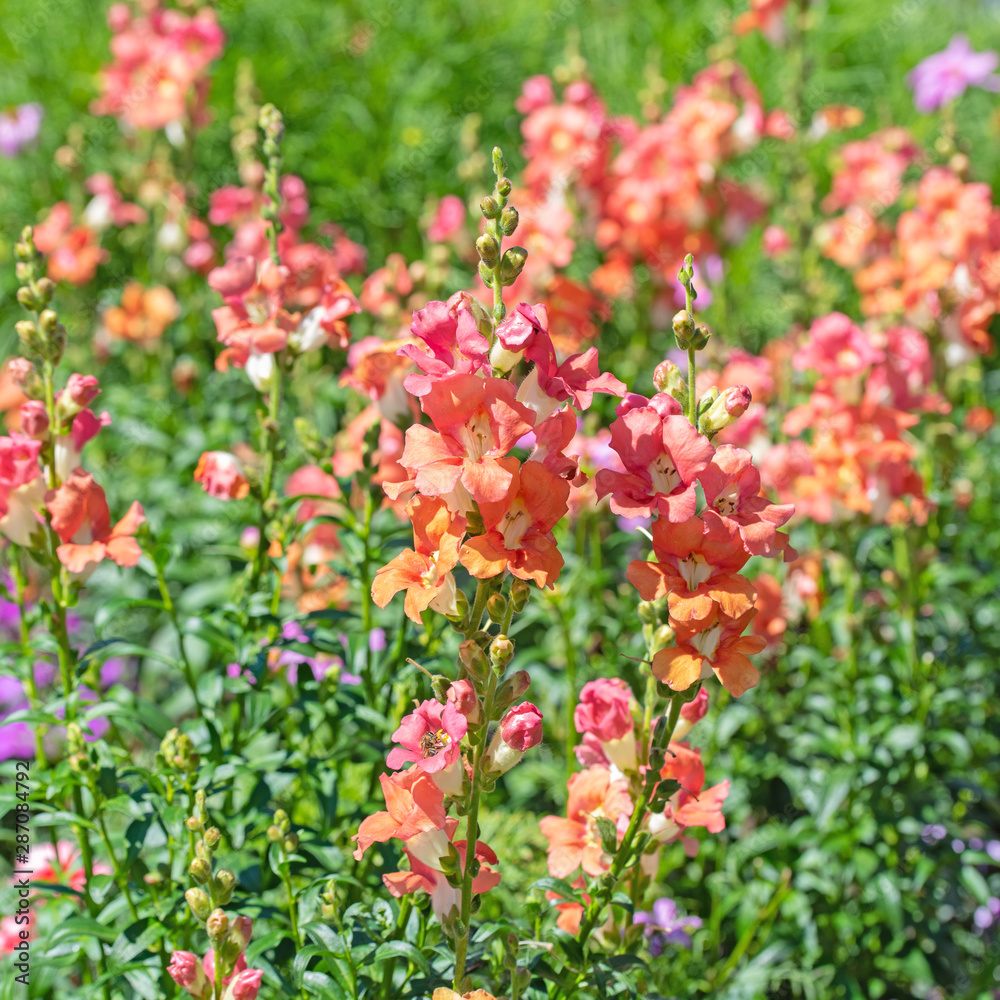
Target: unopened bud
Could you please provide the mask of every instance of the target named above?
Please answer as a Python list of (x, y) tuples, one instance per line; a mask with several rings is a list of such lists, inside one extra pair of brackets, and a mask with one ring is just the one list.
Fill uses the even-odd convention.
[(190, 888), (185, 893), (185, 898), (192, 912), (198, 920), (206, 921), (211, 911), (211, 904), (207, 893), (204, 889), (198, 888)]
[(449, 686), (446, 693), (446, 701), (465, 717), (469, 725), (476, 725), (482, 720), (481, 708), (478, 696), (472, 683), (467, 679), (460, 679)]
[(212, 870), (210, 862), (202, 857), (196, 857), (191, 862), (189, 868), (189, 874), (198, 884), (205, 884), (209, 882), (212, 876)]
[(514, 673), (498, 687), (495, 697), (495, 706), (498, 711), (504, 710), (527, 691), (530, 686), (530, 674), (523, 669)]
[(752, 400), (752, 396), (748, 387), (744, 385), (739, 385), (728, 388), (719, 395), (701, 415), (698, 422), (699, 430), (707, 436), (711, 437), (733, 422), (745, 413)]
[[(15, 323), (15, 329), (18, 335), (21, 350), (24, 354), (38, 356), (44, 354), (44, 339), (33, 320), (20, 320)], [(20, 301), (20, 290), (18, 294)]]
[(487, 195), (480, 201), (480, 208), (484, 217), (491, 220), (498, 218), (501, 213), (501, 209), (497, 200), (491, 195)]
[(497, 192), (503, 197), (508, 197), (512, 189), (512, 185), (510, 179), (504, 178), (497, 182), (496, 187)]
[(58, 315), (54, 310), (48, 309), (44, 309), (40, 314), (38, 318), (39, 328), (46, 333), (50, 333), (55, 329), (58, 322)]
[(283, 833), (288, 831), (290, 824), (289, 818), (284, 809), (279, 809), (275, 811), (273, 819), (275, 823)]
[(471, 639), (461, 643), (459, 647), (459, 657), (469, 676), (476, 680), (482, 681), (488, 676), (489, 663), (481, 646), (475, 640)]
[(293, 832), (289, 832), (284, 838), (282, 846), (285, 852), (289, 854), (293, 853), (297, 850), (299, 843), (299, 837)]
[(662, 624), (656, 628), (649, 644), (649, 654), (654, 655), (661, 650), (671, 647), (675, 642), (675, 633), (673, 628), (666, 624)]
[(221, 841), (221, 834), (217, 827), (209, 827), (204, 834), (204, 838), (206, 845), (210, 851), (215, 851), (218, 847)]
[(476, 250), (483, 264), (491, 268), (495, 266), (500, 255), (500, 245), (496, 237), (488, 233), (479, 237), (476, 242)]
[(491, 596), (487, 602), (487, 612), (492, 622), (499, 624), (503, 622), (507, 609), (507, 602), (502, 594), (496, 593)]
[(499, 223), (500, 229), (504, 236), (511, 236), (515, 231), (519, 222), (519, 216), (517, 210), (511, 206), (506, 206), (500, 214)]
[(509, 598), (515, 613), (521, 613), (526, 605), (530, 595), (530, 585), (525, 580), (515, 579), (511, 586)]
[(227, 934), (229, 926), (229, 918), (221, 908), (217, 908), (211, 912), (206, 921), (206, 930), (213, 943)]
[(22, 404), (19, 411), (21, 431), (28, 436), (37, 440), (42, 440), (47, 436), (49, 425), (49, 417), (44, 403), (38, 400), (29, 400)]
[(654, 371), (653, 382), (658, 391), (665, 392), (679, 402), (683, 408), (687, 406), (688, 386), (679, 368), (673, 361), (665, 360), (658, 365)]
[(490, 662), (496, 672), (502, 673), (511, 660), (514, 652), (514, 645), (510, 639), (504, 634), (499, 634), (492, 642), (490, 646)]
[(223, 868), (219, 870), (215, 877), (214, 886), (216, 890), (216, 895), (222, 903), (221, 897), (226, 896), (225, 903), (230, 898), (236, 886), (237, 882), (235, 874), (232, 870)]
[(185, 821), (185, 825), (190, 832), (197, 833), (204, 827), (204, 821), (198, 816), (188, 816)]
[(275, 825), (273, 824), (268, 827), (266, 835), (269, 841), (273, 843), (279, 842), (282, 838), (282, 831)]
[(505, 251), (500, 266), (500, 275), (503, 285), (510, 285), (514, 283), (523, 269), (529, 252), (523, 247), (515, 246)]
[(696, 324), (695, 333), (690, 344), (697, 350), (701, 350), (705, 348), (712, 335), (710, 328), (704, 324)]
[(678, 347), (685, 350), (691, 345), (695, 334), (695, 324), (692, 316), (686, 309), (682, 309), (673, 316), (672, 327)]

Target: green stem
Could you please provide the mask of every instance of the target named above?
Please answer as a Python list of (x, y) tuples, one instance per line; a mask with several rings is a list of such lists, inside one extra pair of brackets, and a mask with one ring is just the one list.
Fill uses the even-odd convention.
[(697, 404), (695, 382), (695, 363), (696, 349), (692, 346), (687, 349), (688, 361), (688, 402), (687, 417), (692, 424), (697, 427)]
[(283, 383), (280, 357), (274, 356), (274, 366), (268, 396), (268, 411), (264, 429), (264, 460), (258, 528), (259, 532), (258, 545), (252, 566), (250, 592), (255, 592), (258, 586), (263, 572), (269, 544), (266, 530), (272, 493), (277, 451), (280, 437), (280, 429), (278, 421), (282, 396)]
[(157, 582), (162, 602), (178, 636), (178, 641), (182, 667), (185, 679), (193, 695), (196, 712), (199, 717), (203, 717), (203, 711), (199, 698), (196, 678), (186, 651), (183, 633), (181, 629), (175, 605), (172, 600), (162, 567), (157, 563), (156, 568)]
[(98, 828), (106, 850), (113, 866), (115, 879), (127, 902), (133, 921), (139, 921), (139, 915), (130, 891), (128, 883), (128, 875), (121, 867), (108, 832), (103, 812), (98, 807), (96, 814)]
[(575, 716), (576, 683), (577, 667), (576, 652), (572, 640), (570, 626), (562, 604), (558, 602), (555, 606), (559, 618), (564, 645), (566, 658), (567, 699), (566, 704), (566, 758), (567, 780), (573, 774), (575, 761), (574, 748), (576, 743)]
[[(19, 547), (12, 546), (11, 570), (16, 586), (16, 599), (19, 612), (20, 645), (25, 667), (24, 686), (32, 709), (37, 710), (40, 704), (35, 679), (33, 657), (30, 640), (30, 632), (27, 620), (27, 599), (26, 595), (27, 581), (21, 564)], [(44, 746), (45, 727), (39, 723), (34, 726), (36, 745), (36, 759), (39, 769), (44, 770), (47, 765), (47, 759)]]
[(286, 860), (281, 866), (282, 879), (286, 892), (288, 903), (288, 909), (293, 940), (297, 948), (301, 949), (303, 945), (298, 924), (298, 917), (294, 891), (289, 870), (289, 864)]
[(360, 569), (362, 598), (362, 628), (364, 635), (364, 666), (362, 672), (368, 703), (373, 705), (377, 702), (372, 667), (371, 634), (372, 626), (371, 563), (371, 550), (370, 546), (371, 526), (375, 505), (370, 489), (365, 488), (365, 497), (364, 518), (360, 534), (363, 545), (362, 561)]

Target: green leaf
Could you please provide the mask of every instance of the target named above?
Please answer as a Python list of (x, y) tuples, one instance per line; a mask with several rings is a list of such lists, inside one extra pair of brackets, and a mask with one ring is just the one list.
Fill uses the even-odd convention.
[(373, 957), (374, 962), (380, 962), (389, 958), (400, 957), (407, 959), (428, 975), (430, 974), (430, 967), (426, 958), (413, 944), (403, 941), (389, 941), (380, 945), (376, 950)]

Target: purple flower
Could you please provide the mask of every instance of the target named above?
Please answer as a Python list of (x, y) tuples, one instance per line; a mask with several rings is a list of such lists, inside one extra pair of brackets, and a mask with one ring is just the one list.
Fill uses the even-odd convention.
[(1000, 864), (1000, 840), (989, 840), (986, 845), (986, 851), (992, 860), (999, 864)]
[(381, 652), (385, 650), (386, 646), (386, 633), (384, 629), (380, 627), (374, 627), (369, 633), (369, 647), (372, 652)]
[(702, 920), (695, 916), (679, 916), (677, 905), (672, 899), (664, 897), (657, 900), (653, 904), (652, 913), (641, 911), (635, 913), (633, 923), (645, 925), (645, 933), (649, 940), (650, 952), (656, 957), (661, 954), (666, 944), (674, 944), (691, 949), (692, 941), (689, 931), (702, 927)]
[(993, 91), (1000, 91), (1000, 77), (994, 71), (1000, 62), (1000, 57), (993, 51), (978, 53), (973, 52), (966, 36), (956, 33), (946, 49), (928, 57), (916, 66), (907, 77), (907, 82), (914, 92), (914, 100), (917, 110), (923, 113), (930, 112), (961, 96), (970, 85)]
[(929, 845), (933, 845), (943, 839), (947, 834), (946, 828), (940, 824), (927, 824), (924, 828), (921, 834), (922, 840)]
[(43, 115), (42, 106), (37, 103), (28, 103), (0, 112), (0, 155), (10, 158), (14, 157), (37, 137)]

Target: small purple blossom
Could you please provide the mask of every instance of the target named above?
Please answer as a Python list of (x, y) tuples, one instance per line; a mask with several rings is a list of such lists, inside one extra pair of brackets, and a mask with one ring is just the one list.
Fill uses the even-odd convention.
[(947, 831), (943, 825), (939, 824), (927, 824), (924, 828), (921, 834), (921, 839), (927, 844), (932, 846), (946, 837)]
[(374, 627), (369, 633), (369, 649), (373, 652), (381, 652), (385, 650), (386, 646), (386, 630), (380, 627)]
[(973, 916), (973, 920), (975, 924), (979, 929), (984, 930), (995, 924), (1000, 916), (1000, 898), (994, 897), (990, 897), (985, 905), (977, 907)]
[(986, 852), (994, 862), (1000, 864), (1000, 840), (989, 840), (986, 845)]
[(702, 926), (701, 918), (694, 916), (683, 916), (679, 914), (676, 902), (670, 898), (664, 897), (655, 901), (651, 912), (639, 911), (635, 913), (633, 923), (645, 925), (645, 933), (649, 940), (650, 951), (655, 956), (659, 956), (663, 951), (666, 944), (674, 944), (690, 949), (693, 943), (689, 932)]
[(0, 155), (11, 158), (16, 156), (37, 137), (43, 115), (43, 110), (40, 104), (32, 102), (8, 109), (0, 111)]
[(954, 838), (951, 843), (952, 849), (956, 854), (961, 854), (965, 849), (965, 842), (958, 838)]
[(930, 56), (917, 65), (907, 77), (907, 82), (914, 92), (915, 107), (922, 113), (928, 113), (960, 97), (970, 85), (993, 91), (1000, 91), (1000, 77), (994, 72), (1000, 62), (1000, 57), (993, 51), (974, 53), (966, 36), (956, 33), (946, 49)]

